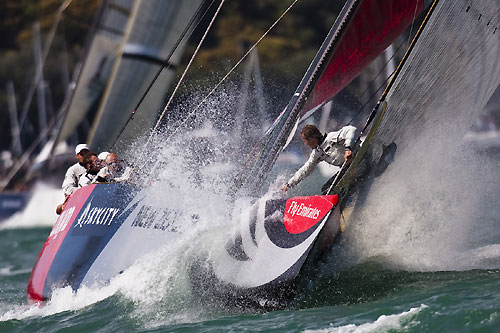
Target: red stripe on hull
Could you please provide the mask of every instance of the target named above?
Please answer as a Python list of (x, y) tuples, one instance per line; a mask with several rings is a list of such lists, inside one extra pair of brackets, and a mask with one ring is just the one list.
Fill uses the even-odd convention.
[(61, 213), (45, 243), (31, 274), (27, 289), (27, 293), (28, 301), (33, 302), (44, 302), (44, 297), (43, 292), (46, 278), (52, 263), (66, 235), (74, 222), (76, 217), (94, 189), (96, 185), (94, 184), (82, 188), (73, 193), (67, 204), (65, 210)]

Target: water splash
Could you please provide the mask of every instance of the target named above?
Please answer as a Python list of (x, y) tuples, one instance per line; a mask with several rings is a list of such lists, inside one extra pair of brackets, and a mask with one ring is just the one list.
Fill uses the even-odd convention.
[(55, 211), (57, 205), (63, 202), (64, 197), (61, 189), (54, 187), (42, 182), (37, 182), (31, 192), (32, 192), (27, 205), (23, 210), (15, 214), (0, 225), (0, 229), (11, 228), (27, 228), (37, 226), (52, 226), (57, 218)]
[[(485, 153), (479, 154), (470, 147), (447, 141), (445, 132), (433, 135), (421, 140), (417, 139), (406, 150), (397, 152), (395, 160), (382, 175), (374, 180), (366, 197), (362, 197), (363, 204), (351, 220), (347, 233), (350, 253), (358, 262), (372, 258), (399, 269), (422, 271), (449, 270), (460, 270), (476, 268), (491, 268), (492, 258), (488, 257), (490, 265), (480, 261), (474, 254), (476, 249), (497, 243), (494, 236), (500, 235), (500, 230), (495, 224), (499, 211), (494, 202), (500, 187), (500, 180), (495, 177), (495, 166), (498, 162), (495, 157)], [(488, 253), (493, 254), (490, 247)]]
[(315, 330), (305, 330), (304, 333), (335, 333), (339, 332), (344, 333), (350, 333), (373, 332), (398, 330), (407, 330), (420, 323), (415, 318), (419, 313), (428, 307), (427, 305), (423, 304), (421, 306), (413, 308), (400, 314), (386, 315), (382, 315), (376, 320), (374, 322), (357, 325), (351, 324), (323, 329)]

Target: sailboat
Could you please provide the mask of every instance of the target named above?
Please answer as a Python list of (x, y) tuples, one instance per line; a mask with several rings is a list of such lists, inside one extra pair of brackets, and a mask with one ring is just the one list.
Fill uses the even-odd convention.
[[(497, 54), (500, 43), (497, 28), (500, 17), (500, 4), (490, 1), (476, 3), (439, 0), (427, 7), (424, 3), (426, 17), (398, 68), (367, 120), (362, 132), (366, 135), (361, 148), (351, 163), (344, 166), (326, 195), (258, 200), (248, 209), (242, 210), (238, 225), (230, 232), (225, 246), (215, 254), (207, 254), (207, 259), (192, 272), (195, 287), (203, 295), (209, 294), (263, 308), (279, 308), (294, 296), (299, 285), (318, 273), (318, 261), (330, 252), (333, 244), (351, 224), (349, 212), (362, 202), (354, 195), (362, 190), (368, 197), (373, 179), (386, 171), (394, 160), (403, 159), (411, 165), (418, 165), (422, 154), (415, 154), (416, 148), (431, 147), (440, 151), (461, 139), (500, 83), (500, 69)], [(319, 51), (294, 96), (267, 135), (254, 149), (243, 180), (248, 191), (260, 191), (265, 178), (301, 117), (325, 100), (317, 99), (326, 92), (315, 93), (321, 86), (336, 83), (331, 77), (322, 81), (323, 76), (340, 67), (337, 63), (332, 69), (320, 70), (326, 54)], [(357, 15), (361, 15), (371, 1), (348, 1), (337, 23), (341, 26), (355, 24)], [(388, 6), (384, 12), (386, 17), (391, 17), (390, 2), (383, 2)], [(328, 36), (322, 47), (328, 50)], [(333, 56), (329, 64), (339, 61)], [(339, 30), (333, 34), (338, 36), (343, 32)], [(435, 133), (446, 133), (445, 138)]]
[[(464, 1), (436, 0), (432, 4), (418, 0), (392, 1), (348, 0), (287, 106), (251, 153), (238, 181), (243, 192), (253, 194), (256, 198), (241, 215), (235, 214), (237, 223), (229, 238), (216, 257), (201, 258), (191, 269), (192, 287), (203, 294), (213, 292), (265, 307), (279, 307), (281, 301), (292, 296), (297, 280), (314, 272), (317, 260), (328, 253), (332, 245), (350, 222), (341, 218), (357, 178), (357, 168), (364, 162), (383, 173), (384, 150), (392, 153), (396, 159), (411, 148), (413, 137), (431, 128), (446, 128), (451, 114), (456, 135), (470, 123), (482, 108), (500, 82), (500, 68), (496, 56), (500, 43), (496, 29), (500, 21), (500, 5), (493, 0), (474, 3)], [(125, 183), (95, 184), (82, 188), (74, 194), (52, 230), (33, 270), (28, 286), (28, 298), (36, 303), (49, 300), (54, 287), (68, 285), (77, 291), (80, 286), (107, 281), (124, 270), (138, 258), (161, 244), (177, 239), (182, 236), (171, 222), (180, 216), (181, 212), (155, 205), (141, 188)], [(328, 101), (389, 45), (421, 12), (427, 14), (424, 22), (381, 98), (368, 118), (366, 127), (362, 132), (367, 135), (360, 150), (349, 165), (345, 166), (327, 195), (275, 199), (260, 195), (265, 191), (263, 185), (275, 161), (302, 118)]]

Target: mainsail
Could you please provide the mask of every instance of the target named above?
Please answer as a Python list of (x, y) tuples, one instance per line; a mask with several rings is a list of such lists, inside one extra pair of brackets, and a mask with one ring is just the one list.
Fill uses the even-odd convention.
[(119, 51), (125, 32), (125, 28), (129, 20), (132, 8), (134, 4), (135, 0), (109, 0), (103, 2), (100, 11), (100, 18), (97, 23), (95, 28), (95, 32), (90, 43), (81, 71), (77, 80), (74, 93), (55, 142), (54, 147), (59, 143), (66, 140), (75, 133), (78, 127), (85, 119), (89, 113), (95, 112), (99, 101), (102, 96), (104, 89)]
[(374, 0), (348, 0), (345, 5), (303, 78), (291, 100), (260, 142), (252, 151), (247, 158), (245, 169), (242, 174), (247, 179), (240, 179), (246, 189), (252, 193), (257, 193), (266, 174), (272, 167), (280, 151), (293, 131), (300, 116), (304, 116), (308, 112), (313, 111), (329, 100), (343, 88), (367, 65), (372, 61), (400, 35), (425, 7), (426, 3), (422, 0), (394, 0), (381, 2)]
[[(122, 153), (127, 143), (131, 143), (137, 136), (143, 134), (153, 127), (155, 121), (158, 116), (158, 110), (162, 107), (167, 89), (182, 55), (186, 40), (179, 44), (170, 58), (166, 59), (171, 50), (176, 47), (176, 43), (200, 5), (203, 0), (174, 1), (151, 0), (147, 1), (139, 1), (134, 10), (133, 18), (128, 28), (126, 40), (107, 87), (89, 136), (89, 142), (93, 150), (108, 150), (120, 134), (119, 144), (112, 148), (115, 152)], [(129, 124), (121, 134), (120, 131), (134, 110), (131, 109), (137, 102), (156, 73), (167, 59), (170, 63), (169, 69), (162, 72), (134, 117), (134, 121)]]
[[(367, 157), (372, 165), (378, 163), (384, 147), (396, 143), (399, 152), (415, 146), (416, 141), (428, 147), (428, 157), (433, 151), (446, 150), (447, 146), (460, 141), (486, 104), (500, 83), (500, 64), (498, 60), (500, 49), (500, 3), (495, 0), (486, 0), (478, 2), (463, 0), (456, 1), (440, 0), (436, 4), (429, 21), (425, 26), (413, 49), (387, 93), (387, 110), (373, 138)], [(426, 161), (414, 161), (421, 164)]]

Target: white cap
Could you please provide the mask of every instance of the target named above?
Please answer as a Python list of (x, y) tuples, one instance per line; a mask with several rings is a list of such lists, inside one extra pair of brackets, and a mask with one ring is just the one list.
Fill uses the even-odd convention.
[(75, 154), (79, 154), (81, 151), (82, 150), (87, 149), (85, 150), (89, 150), (89, 148), (87, 144), (78, 144), (75, 149)]
[(98, 156), (98, 157), (100, 160), (104, 160), (107, 156), (107, 155), (111, 153), (108, 152), (101, 152)]

